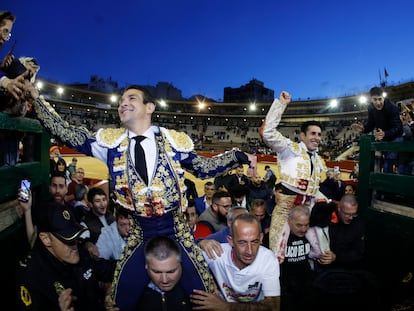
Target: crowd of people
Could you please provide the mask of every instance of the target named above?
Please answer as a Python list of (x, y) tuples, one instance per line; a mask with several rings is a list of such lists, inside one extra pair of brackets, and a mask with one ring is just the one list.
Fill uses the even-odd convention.
[[(234, 149), (211, 158), (200, 156), (194, 149), (194, 142), (184, 133), (153, 125), (152, 120), (156, 101), (146, 89), (137, 85), (131, 85), (124, 89), (117, 109), (123, 127), (101, 129), (93, 133), (84, 127), (76, 127), (66, 122), (41, 95), (34, 85), (32, 70), (22, 63), (18, 76), (13, 76), (8, 68), (16, 61), (10, 52), (1, 64), (2, 110), (17, 115), (29, 114), (40, 121), (44, 128), (69, 147), (107, 163), (110, 177), (109, 190), (83, 184), (84, 169), (78, 166), (76, 157), (69, 165), (51, 148), (49, 199), (30, 196), (28, 201), (19, 200), (19, 208), (24, 218), (30, 251), (17, 267), (16, 302), (18, 310), (119, 310), (123, 311), (151, 309), (158, 310), (321, 310), (347, 310), (379, 306), (379, 298), (375, 293), (376, 280), (365, 268), (365, 227), (363, 218), (358, 216), (356, 189), (341, 180), (337, 170), (329, 171), (318, 151), (322, 136), (323, 125), (316, 121), (305, 121), (298, 131), (298, 140), (287, 138), (280, 132), (279, 125), (285, 110), (291, 101), (291, 95), (284, 91), (273, 102), (260, 129), (262, 140), (277, 156), (278, 175), (267, 165), (264, 172), (258, 172), (254, 155)], [(367, 123), (353, 125), (355, 130), (367, 133), (373, 131), (376, 140), (396, 141), (403, 137), (403, 128), (398, 110), (384, 99), (380, 89), (372, 88), (371, 93), (372, 104)], [(15, 17), (9, 12), (0, 12), (0, 45), (9, 40)], [(206, 182), (201, 197), (191, 190), (184, 170), (201, 179), (214, 178), (214, 182)], [(382, 164), (384, 172), (391, 172), (397, 158), (390, 152), (384, 155)], [(345, 299), (340, 304), (325, 297), (333, 293)], [(331, 281), (344, 278), (347, 288)], [(358, 294), (369, 298), (362, 302), (357, 301)]]

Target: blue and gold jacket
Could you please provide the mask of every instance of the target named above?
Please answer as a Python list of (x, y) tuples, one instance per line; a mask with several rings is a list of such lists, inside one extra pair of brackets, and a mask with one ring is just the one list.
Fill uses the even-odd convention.
[(154, 175), (148, 186), (143, 183), (135, 168), (129, 152), (130, 139), (126, 128), (101, 128), (95, 134), (83, 127), (77, 127), (70, 125), (60, 117), (49, 103), (41, 97), (34, 102), (34, 109), (38, 119), (51, 134), (56, 136), (68, 146), (86, 155), (95, 157), (107, 164), (110, 177), (113, 182), (118, 204), (131, 211), (135, 211), (142, 216), (150, 216), (154, 214), (160, 216), (167, 212), (178, 209), (184, 211), (188, 205), (185, 195), (186, 188), (184, 184), (184, 169), (200, 179), (212, 178), (238, 166), (239, 162), (236, 153), (241, 151), (233, 150), (212, 158), (199, 156), (194, 150), (193, 142), (185, 133), (160, 127), (152, 126), (156, 140), (157, 158)]

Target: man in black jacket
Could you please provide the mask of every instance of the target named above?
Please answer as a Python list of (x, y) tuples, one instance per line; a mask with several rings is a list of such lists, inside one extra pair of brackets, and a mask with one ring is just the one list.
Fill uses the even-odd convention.
[(148, 241), (145, 247), (144, 251), (146, 263), (146, 269), (151, 281), (148, 286), (144, 291), (139, 301), (137, 310), (170, 310), (179, 311), (192, 310), (189, 298), (179, 283), (182, 274), (181, 259), (181, 252), (180, 248), (175, 241), (170, 238), (163, 236), (156, 236)]
[[(403, 141), (403, 128), (398, 107), (389, 100), (384, 97), (383, 90), (377, 86), (370, 89), (371, 104), (368, 108), (368, 119), (365, 124), (355, 123), (352, 126), (353, 129), (363, 133), (368, 133), (373, 132), (376, 141)], [(398, 156), (396, 152), (386, 152), (384, 154), (383, 173), (393, 173), (393, 165), (394, 165)]]

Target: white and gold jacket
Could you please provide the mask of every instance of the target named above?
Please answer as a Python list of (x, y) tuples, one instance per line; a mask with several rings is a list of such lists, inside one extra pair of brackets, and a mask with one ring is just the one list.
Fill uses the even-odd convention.
[(270, 108), (266, 116), (265, 122), (262, 128), (262, 136), (265, 143), (277, 153), (277, 163), (279, 171), (281, 183), (289, 189), (299, 194), (311, 196), (322, 195), (318, 192), (322, 174), (326, 169), (326, 165), (319, 155), (314, 151), (312, 156), (313, 170), (311, 170), (311, 164), (306, 145), (303, 142), (297, 143), (283, 136), (277, 129), (287, 105), (282, 103), (276, 98)]

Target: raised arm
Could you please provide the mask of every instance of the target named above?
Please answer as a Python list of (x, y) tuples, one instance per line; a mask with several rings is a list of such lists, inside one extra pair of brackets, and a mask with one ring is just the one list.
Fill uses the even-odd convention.
[(267, 114), (264, 122), (261, 128), (261, 135), (265, 143), (276, 152), (280, 152), (284, 150), (288, 143), (289, 139), (283, 136), (277, 129), (282, 117), (284, 111), (291, 100), (291, 96), (288, 92), (282, 91), (279, 98), (274, 100)]
[(91, 142), (94, 140), (93, 135), (89, 130), (84, 127), (76, 127), (63, 120), (60, 116), (54, 109), (38, 92), (34, 85), (30, 84), (26, 84), (26, 90), (30, 92), (31, 96), (34, 100), (33, 105), (36, 116), (49, 133), (58, 137), (66, 144), (70, 147), (75, 149), (87, 155), (92, 155)]
[(18, 199), (18, 203), (22, 210), (24, 216), (25, 222), (26, 232), (27, 238), (31, 249), (33, 247), (36, 240), (37, 232), (36, 228), (33, 223), (31, 210), (32, 204), (32, 196), (30, 192), (29, 194), (29, 200), (26, 202), (19, 200)]

